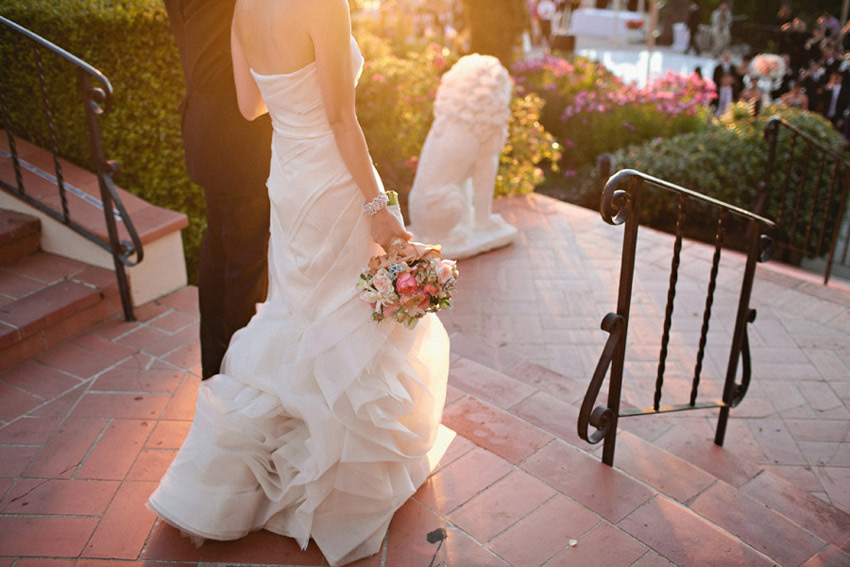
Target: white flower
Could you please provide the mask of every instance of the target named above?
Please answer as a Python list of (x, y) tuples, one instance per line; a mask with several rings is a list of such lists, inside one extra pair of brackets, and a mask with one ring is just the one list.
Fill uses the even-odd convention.
[(372, 279), (372, 285), (376, 291), (383, 295), (390, 293), (393, 289), (393, 283), (391, 278), (386, 274), (379, 272)]

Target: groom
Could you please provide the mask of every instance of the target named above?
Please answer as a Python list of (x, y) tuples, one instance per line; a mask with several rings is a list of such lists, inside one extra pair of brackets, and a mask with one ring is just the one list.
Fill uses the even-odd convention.
[(232, 334), (247, 324), (255, 311), (256, 303), (264, 301), (267, 289), (267, 254), (269, 223), (269, 202), (265, 185), (270, 165), (271, 126), (268, 114), (250, 123), (242, 117), (237, 106), (230, 50), (230, 29), (235, 0), (165, 0), (165, 5), (179, 52), (187, 91), (180, 106), (186, 167), (190, 178), (204, 189), (207, 226), (203, 241), (199, 269), (200, 334), (203, 380), (219, 373), (221, 362)]

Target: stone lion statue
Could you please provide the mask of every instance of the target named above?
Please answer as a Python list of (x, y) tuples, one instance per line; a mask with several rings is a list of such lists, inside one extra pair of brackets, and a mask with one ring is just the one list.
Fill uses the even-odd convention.
[(411, 230), (419, 241), (442, 244), (446, 257), (461, 258), (511, 243), (517, 231), (492, 211), (492, 201), (500, 154), (506, 141), (507, 125), (510, 115), (511, 85), (509, 74), (494, 56), (474, 54), (463, 57), (442, 77), (434, 105), (434, 121), (425, 141), (408, 201)]

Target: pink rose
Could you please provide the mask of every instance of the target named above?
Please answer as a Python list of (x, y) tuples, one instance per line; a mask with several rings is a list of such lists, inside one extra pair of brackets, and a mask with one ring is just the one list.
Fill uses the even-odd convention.
[(439, 262), (436, 268), (436, 271), (440, 284), (443, 285), (453, 276), (453, 269), (455, 265), (455, 262), (451, 260), (444, 260)]
[(435, 295), (439, 292), (439, 289), (435, 286), (429, 283), (423, 286), (423, 290), (426, 294)]
[(418, 285), (415, 277), (409, 272), (405, 272), (398, 275), (396, 282), (396, 289), (399, 294), (409, 295), (418, 292)]
[(396, 303), (392, 304), (382, 306), (382, 315), (385, 317), (390, 318), (394, 316), (399, 309), (400, 305)]
[(376, 274), (372, 279), (372, 285), (379, 293), (383, 295), (388, 293), (392, 291), (392, 282), (391, 278), (387, 275), (383, 274)]

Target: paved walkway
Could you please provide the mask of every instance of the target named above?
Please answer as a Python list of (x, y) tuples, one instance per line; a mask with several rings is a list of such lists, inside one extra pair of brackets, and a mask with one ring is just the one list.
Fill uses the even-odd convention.
[[(850, 445), (850, 290), (836, 285), (824, 289), (814, 278), (777, 265), (759, 266), (753, 302), (760, 314), (751, 331), (755, 378), (747, 399), (732, 414), (725, 449), (712, 446), (714, 412), (692, 412), (623, 420), (614, 470), (603, 465), (575, 435), (576, 410), (607, 335), (598, 328), (602, 315), (614, 309), (621, 228), (605, 225), (597, 213), (536, 195), (498, 200), (494, 207), (521, 231), (514, 245), (462, 262), (456, 306), (443, 317), (453, 337), (453, 362), (444, 425), (457, 433), (434, 475), (396, 515), (382, 553), (358, 566), (427, 567), (604, 565), (614, 567), (778, 565), (837, 566), (850, 564)], [(136, 323), (113, 319), (0, 374), (0, 567), (110, 567), (214, 565), (323, 565), (323, 557), (313, 545), (302, 553), (292, 541), (263, 531), (230, 543), (209, 542), (197, 549), (142, 506), (185, 436), (193, 412), (199, 373), (196, 290), (190, 287), (138, 309)], [(651, 398), (657, 346), (672, 238), (643, 228), (640, 237), (642, 263), (637, 273), (624, 401), (645, 406)], [(700, 243), (686, 243), (668, 368), (669, 402), (683, 395), (704, 298), (702, 275), (711, 251)], [(738, 294), (734, 276), (720, 282), (703, 383), (709, 393), (716, 391), (728, 333), (729, 300)], [(445, 545), (428, 543), (426, 534), (443, 526), (449, 532)]]

